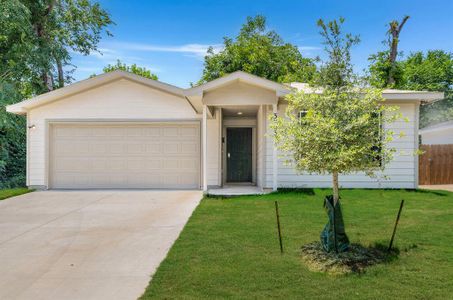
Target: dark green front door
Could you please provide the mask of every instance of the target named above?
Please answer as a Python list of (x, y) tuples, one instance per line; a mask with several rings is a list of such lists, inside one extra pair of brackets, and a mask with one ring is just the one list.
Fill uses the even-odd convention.
[(252, 182), (252, 128), (227, 128), (227, 177), (227, 182)]

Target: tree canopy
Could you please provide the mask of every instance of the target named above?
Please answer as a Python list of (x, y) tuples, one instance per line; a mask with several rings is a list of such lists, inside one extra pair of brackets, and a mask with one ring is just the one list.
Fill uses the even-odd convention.
[(71, 80), (71, 51), (87, 55), (96, 50), (103, 33), (110, 34), (105, 28), (113, 23), (109, 15), (97, 2), (86, 0), (48, 0), (38, 1), (16, 0), (4, 0), (0, 8), (1, 17), (0, 22), (0, 73), (5, 75), (4, 80), (11, 81), (18, 81), (28, 85), (28, 90), (34, 94), (39, 94), (62, 86)]
[(320, 74), (312, 83), (311, 89), (321, 91), (320, 93), (296, 92), (287, 96), (288, 105), (285, 115), (274, 118), (272, 125), (275, 133), (274, 138), (279, 149), (285, 154), (284, 158), (300, 172), (324, 174), (331, 174), (333, 185), (333, 199), (336, 204), (339, 198), (338, 187), (339, 189), (338, 175), (359, 171), (364, 171), (371, 176), (378, 170), (383, 169), (386, 163), (391, 160), (394, 150), (388, 146), (395, 133), (389, 130), (383, 131), (379, 125), (383, 122), (391, 122), (399, 118), (400, 114), (396, 112), (396, 107), (382, 105), (384, 100), (380, 90), (363, 87), (353, 72), (350, 53), (350, 48), (359, 42), (358, 37), (348, 34), (344, 34), (341, 29), (344, 19), (325, 24), (321, 19), (318, 23), (325, 45), (328, 58), (320, 68)]
[(156, 80), (158, 80), (158, 76), (152, 73), (144, 67), (140, 67), (135, 64), (133, 64), (129, 66), (119, 60), (117, 60), (116, 64), (110, 64), (103, 68), (103, 72), (105, 73), (110, 72), (117, 70), (121, 70), (136, 74), (137, 75), (151, 79)]
[(316, 66), (312, 60), (303, 57), (295, 45), (285, 42), (275, 31), (267, 29), (265, 16), (259, 15), (255, 17), (248, 17), (246, 22), (242, 27), (239, 33), (234, 39), (227, 37), (224, 38), (223, 49), (216, 54), (211, 46), (208, 50), (208, 54), (205, 57), (203, 74), (198, 84), (204, 83), (223, 76), (234, 71), (240, 70), (278, 82), (289, 82), (294, 81), (307, 82), (311, 80), (316, 70)]
[(389, 48), (371, 55), (369, 58), (370, 63), (368, 80), (372, 86), (380, 88), (392, 88), (412, 90), (440, 91), (445, 93), (445, 99), (431, 104), (421, 106), (420, 113), (420, 127), (424, 127), (445, 121), (453, 120), (453, 54), (442, 50), (429, 50), (425, 52), (418, 51), (405, 56), (401, 52), (397, 52), (397, 48), (399, 40), (399, 33), (409, 17), (405, 17), (401, 23), (394, 21), (390, 22), (390, 28), (387, 34), (389, 39), (383, 43)]
[(94, 51), (98, 51), (97, 46), (103, 34), (109, 34), (105, 27), (113, 23), (108, 13), (96, 2), (88, 0), (42, 0), (38, 1), (18, 0), (2, 0), (0, 7), (0, 178), (0, 188), (24, 185), (25, 181), (26, 122), (24, 117), (6, 113), (5, 106), (59, 87), (71, 81), (71, 53), (75, 52), (86, 55)]
[[(420, 115), (420, 128), (424, 127), (453, 119), (453, 54), (442, 50), (430, 50), (424, 53), (420, 51), (412, 53), (403, 59), (397, 62), (395, 77), (393, 88), (412, 90), (440, 91), (445, 93), (445, 99), (431, 104), (421, 106)], [(380, 87), (387, 87), (385, 79), (388, 74), (384, 71), (386, 62), (385, 57), (379, 52), (370, 67), (370, 81), (373, 86)]]

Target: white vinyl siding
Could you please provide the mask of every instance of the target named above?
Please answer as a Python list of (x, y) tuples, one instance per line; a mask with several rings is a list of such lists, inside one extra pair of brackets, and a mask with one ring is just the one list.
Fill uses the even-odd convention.
[[(360, 172), (348, 175), (340, 175), (340, 186), (347, 188), (415, 188), (417, 184), (416, 177), (416, 168), (417, 160), (414, 154), (416, 147), (416, 131), (417, 103), (406, 103), (399, 104), (401, 113), (410, 120), (409, 122), (399, 121), (389, 124), (384, 124), (384, 129), (391, 129), (397, 133), (401, 131), (405, 132), (406, 136), (402, 138), (396, 137), (390, 146), (396, 148), (397, 152), (395, 153), (394, 158), (386, 167), (384, 173), (389, 179), (383, 179), (381, 175), (376, 178), (371, 178)], [(331, 187), (331, 176), (327, 175), (305, 174), (298, 174), (291, 165), (285, 165), (280, 157), (279, 159), (278, 172), (278, 187)], [(266, 139), (266, 188), (272, 188), (272, 139), (269, 135)], [(284, 114), (286, 107), (285, 105), (279, 105), (279, 115)], [(267, 111), (268, 115), (272, 113), (272, 109), (268, 106)], [(267, 121), (268, 134), (269, 132), (269, 122)]]

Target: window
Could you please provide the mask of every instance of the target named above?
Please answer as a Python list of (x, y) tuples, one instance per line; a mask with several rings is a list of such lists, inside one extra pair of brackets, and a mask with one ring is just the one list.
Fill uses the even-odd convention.
[(305, 117), (308, 111), (304, 110), (303, 110), (299, 112), (299, 119), (301, 119)]
[(382, 159), (382, 146), (381, 144), (383, 136), (383, 132), (382, 115), (381, 113), (373, 113), (372, 116), (374, 118), (378, 118), (378, 126), (376, 129), (376, 134), (375, 132), (376, 138), (376, 145), (374, 145), (371, 149), (373, 153), (375, 153), (373, 156), (373, 160), (378, 163), (378, 166), (381, 167), (383, 162)]

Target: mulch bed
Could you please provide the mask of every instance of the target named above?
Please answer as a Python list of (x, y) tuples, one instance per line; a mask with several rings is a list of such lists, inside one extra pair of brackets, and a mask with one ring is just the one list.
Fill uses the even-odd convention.
[(363, 273), (366, 268), (378, 264), (388, 262), (398, 257), (399, 252), (397, 249), (393, 249), (388, 253), (385, 246), (379, 245), (372, 247), (365, 247), (359, 244), (351, 244), (348, 251), (340, 253), (333, 252), (329, 253), (324, 251), (320, 242), (314, 242), (303, 246), (302, 247), (301, 252), (303, 260), (311, 271), (320, 272), (324, 272), (333, 275), (341, 275), (355, 273)]

